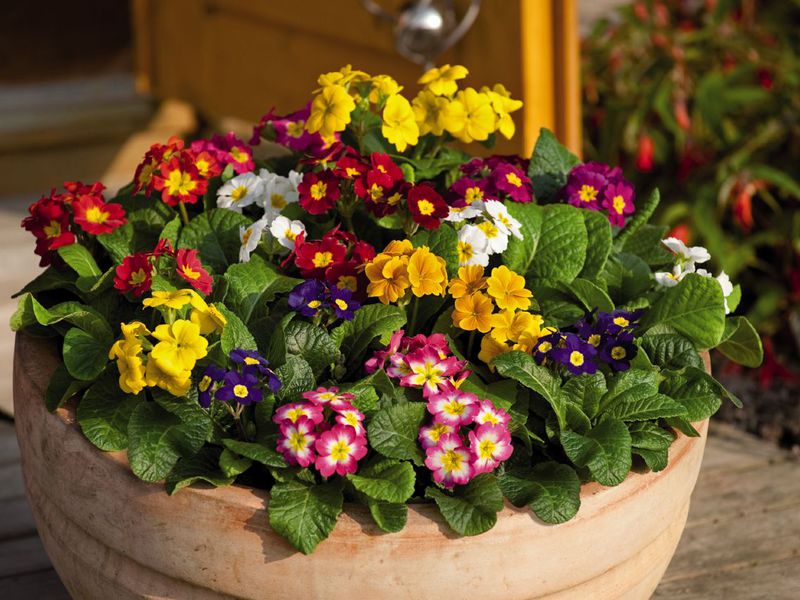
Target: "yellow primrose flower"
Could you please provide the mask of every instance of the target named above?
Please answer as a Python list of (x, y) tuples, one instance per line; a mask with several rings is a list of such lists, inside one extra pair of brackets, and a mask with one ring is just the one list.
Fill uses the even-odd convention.
[(490, 296), (495, 299), (498, 308), (511, 311), (520, 310), (527, 310), (530, 306), (532, 293), (525, 288), (525, 279), (521, 276), (502, 265), (493, 269), (491, 275), (487, 281), (488, 286), (487, 291)]
[(484, 268), (479, 265), (459, 267), (458, 273), (458, 277), (450, 282), (449, 289), (450, 294), (454, 299), (469, 295), (486, 288), (486, 277), (484, 277)]
[(412, 107), (421, 135), (429, 133), (439, 136), (443, 134), (444, 129), (441, 123), (440, 115), (443, 109), (447, 106), (448, 102), (445, 98), (437, 96), (428, 90), (421, 90), (412, 101)]
[(176, 376), (183, 372), (192, 370), (197, 360), (207, 355), (208, 341), (200, 335), (200, 326), (184, 319), (180, 319), (171, 324), (164, 324), (157, 326), (152, 336), (159, 340), (150, 353), (150, 359), (156, 361), (160, 370), (171, 376)]
[(495, 357), (499, 355), (510, 351), (511, 349), (508, 345), (499, 341), (490, 335), (484, 335), (481, 340), (480, 351), (478, 355), (478, 358), (485, 363), (493, 370), (495, 369), (490, 364)]
[(116, 359), (117, 366), (119, 373), (119, 387), (123, 392), (131, 394), (138, 394), (146, 386), (145, 373), (142, 357), (142, 346), (138, 342), (126, 340), (117, 340), (113, 345), (109, 353), (109, 359)]
[(456, 299), (452, 319), (454, 325), (464, 330), (470, 331), (477, 330), (484, 334), (491, 329), (491, 318), (494, 307), (492, 301), (487, 295), (482, 292), (477, 292), (473, 294)]
[(147, 363), (145, 374), (147, 386), (152, 387), (158, 387), (167, 391), (175, 396), (185, 396), (191, 385), (190, 371), (180, 371), (173, 375), (167, 373), (162, 370), (156, 360), (153, 360), (151, 356)]
[(406, 239), (401, 240), (393, 240), (389, 242), (382, 253), (392, 256), (409, 256), (414, 252), (414, 248), (410, 240)]
[(463, 79), (468, 75), (469, 71), (463, 66), (446, 64), (441, 67), (429, 69), (418, 81), (419, 84), (424, 85), (433, 93), (440, 96), (451, 96), (456, 92), (458, 87), (456, 81)]
[(343, 86), (334, 84), (323, 87), (313, 98), (309, 117), (306, 124), (306, 129), (311, 133), (318, 132), (325, 139), (331, 139), (336, 132), (343, 131), (351, 120), (351, 113), (355, 108), (355, 102)]
[(321, 88), (332, 85), (339, 85), (344, 86), (354, 81), (359, 82), (367, 81), (370, 77), (366, 72), (358, 70), (353, 70), (349, 64), (339, 70), (326, 73), (320, 75), (317, 82)]
[(153, 291), (150, 298), (144, 299), (143, 305), (149, 307), (154, 307), (165, 306), (169, 308), (176, 309), (182, 308), (191, 302), (193, 290), (187, 289), (183, 289), (175, 291)]
[(513, 119), (510, 114), (520, 109), (523, 105), (522, 101), (511, 98), (510, 92), (501, 84), (495, 84), (493, 89), (484, 86), (481, 91), (489, 97), (494, 111), (497, 117), (497, 123), (496, 128), (502, 135), (508, 139), (512, 138), (515, 132), (515, 124)]
[(222, 333), (227, 323), (226, 317), (212, 304), (206, 306), (205, 310), (193, 308), (189, 316), (190, 321), (198, 325), (201, 335), (206, 335), (215, 332)]
[(138, 321), (133, 321), (129, 323), (121, 323), (120, 326), (124, 339), (129, 342), (139, 343), (139, 337), (149, 335), (151, 333), (144, 324)]
[(400, 95), (394, 95), (388, 99), (383, 110), (383, 119), (382, 132), (385, 138), (396, 147), (398, 151), (403, 152), (409, 145), (413, 146), (417, 144), (419, 137), (419, 128), (417, 124), (410, 104), (406, 98)]
[(496, 130), (496, 116), (488, 95), (477, 92), (474, 88), (467, 88), (458, 92), (455, 100), (463, 106), (465, 112), (463, 128), (459, 131), (451, 131), (455, 137), (466, 143), (476, 140), (481, 141), (488, 139), (489, 135)]
[(465, 129), (467, 122), (467, 113), (466, 108), (460, 100), (453, 100), (441, 99), (444, 101), (439, 110), (438, 115), (438, 128), (446, 131), (454, 135), (458, 134)]
[(412, 293), (419, 298), (426, 295), (443, 295), (447, 286), (447, 279), (446, 264), (444, 259), (430, 252), (428, 247), (423, 246), (415, 251), (409, 259), (407, 271)]
[(372, 86), (368, 98), (371, 103), (378, 104), (383, 98), (387, 98), (395, 95), (402, 91), (403, 87), (399, 85), (395, 79), (387, 75), (377, 75), (371, 79)]
[(408, 258), (380, 254), (366, 265), (365, 273), (370, 281), (368, 285), (367, 292), (370, 297), (376, 297), (384, 304), (392, 303), (403, 297), (410, 284), (407, 270)]
[(499, 342), (506, 342), (512, 339), (512, 327), (514, 323), (515, 315), (514, 311), (504, 310), (492, 315), (491, 322), (492, 329), (490, 334), (492, 338)]

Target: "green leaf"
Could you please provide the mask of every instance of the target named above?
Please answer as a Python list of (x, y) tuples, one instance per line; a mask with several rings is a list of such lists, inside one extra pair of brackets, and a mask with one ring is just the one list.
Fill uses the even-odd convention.
[(406, 323), (406, 313), (401, 307), (378, 304), (372, 304), (361, 307), (355, 314), (354, 320), (343, 323), (332, 332), (333, 339), (341, 339), (340, 349), (347, 358), (347, 362), (351, 369), (355, 366), (359, 365), (364, 353), (375, 338), (379, 338), (381, 344), (388, 344), (392, 335)]
[(300, 356), (306, 360), (311, 367), (316, 377), (320, 376), (324, 370), (334, 363), (339, 352), (337, 347), (325, 329), (307, 322), (296, 320), (292, 320), (285, 328), (285, 335), (286, 351), (291, 354)]
[(609, 391), (600, 399), (600, 413), (612, 406), (640, 398), (645, 398), (657, 394), (659, 390), (659, 385), (661, 378), (657, 372), (633, 368), (616, 375), (610, 379)]
[(216, 303), (215, 305), (225, 317), (227, 321), (222, 333), (220, 341), (222, 351), (227, 356), (233, 350), (239, 348), (249, 350), (258, 350), (257, 344), (247, 327), (236, 314), (220, 303)]
[(678, 417), (685, 417), (687, 412), (685, 407), (668, 396), (661, 394), (643, 397), (639, 397), (634, 394), (626, 394), (625, 400), (615, 402), (605, 410), (603, 414), (625, 421), (644, 421), (661, 418)]
[(520, 222), (523, 239), (519, 239), (514, 236), (510, 237), (507, 249), (502, 253), (503, 263), (517, 273), (524, 274), (528, 272), (531, 264), (536, 253), (541, 233), (542, 223), (542, 208), (534, 203), (522, 203), (510, 202), (505, 205), (512, 217)]
[(543, 521), (550, 524), (556, 524), (568, 521), (575, 516), (580, 506), (580, 481), (574, 469), (567, 465), (551, 461), (536, 464), (533, 468), (517, 468), (508, 471), (498, 478), (501, 489), (507, 498), (516, 506), (530, 505), (535, 514)]
[(563, 430), (566, 426), (566, 402), (560, 386), (560, 380), (548, 369), (535, 363), (533, 357), (521, 351), (512, 351), (495, 357), (493, 364), (499, 373), (505, 377), (513, 379), (542, 396), (551, 406), (558, 420), (559, 428)]
[(637, 204), (635, 213), (616, 237), (617, 243), (622, 244), (648, 222), (654, 213), (660, 201), (660, 194), (658, 189), (654, 189), (650, 196), (643, 202)]
[(618, 306), (637, 298), (650, 288), (652, 282), (650, 268), (642, 259), (634, 255), (625, 253), (617, 253), (610, 255), (601, 277), (607, 283), (609, 295)]
[(641, 348), (646, 352), (652, 363), (659, 366), (663, 369), (672, 369), (677, 370), (685, 366), (703, 367), (703, 361), (691, 341), (677, 333), (658, 333), (655, 328), (647, 332), (644, 336), (640, 338)]
[(680, 373), (670, 374), (661, 384), (661, 392), (666, 394), (685, 407), (686, 414), (677, 416), (682, 416), (691, 422), (699, 422), (713, 415), (721, 407), (722, 399), (717, 384), (700, 369), (691, 367)]
[(562, 290), (578, 299), (588, 311), (598, 310), (608, 312), (612, 312), (615, 307), (613, 302), (605, 291), (593, 282), (581, 278), (577, 278), (568, 284), (562, 284)]
[(23, 288), (11, 296), (16, 298), (26, 293), (32, 293), (30, 294), (62, 289), (72, 289), (75, 284), (77, 275), (74, 271), (61, 269), (51, 265), (37, 276)]
[(600, 401), (607, 391), (607, 387), (605, 378), (603, 374), (598, 372), (592, 375), (585, 375), (578, 377), (573, 377), (569, 378), (562, 388), (563, 393), (567, 401), (572, 402), (581, 407), (584, 413), (590, 418), (596, 416), (599, 410)]
[(247, 458), (269, 467), (278, 468), (285, 468), (288, 466), (283, 457), (271, 446), (259, 443), (242, 441), (225, 438), (222, 442), (225, 448), (239, 455)]
[(356, 489), (374, 500), (398, 504), (406, 502), (414, 493), (415, 473), (411, 463), (392, 460), (382, 460), (375, 464), (359, 470), (358, 474), (351, 474), (346, 477)]
[(270, 526), (296, 548), (305, 554), (311, 554), (318, 544), (330, 535), (342, 510), (343, 496), (338, 482), (331, 482), (320, 484), (313, 484), (297, 481), (289, 481), (274, 484), (268, 508)]
[(67, 265), (71, 267), (80, 277), (99, 277), (102, 273), (91, 253), (85, 247), (78, 243), (74, 243), (70, 245), (58, 248), (57, 252)]
[(248, 227), (251, 223), (249, 218), (234, 211), (222, 208), (210, 210), (195, 217), (183, 228), (178, 244), (179, 248), (193, 248), (198, 250), (202, 264), (217, 273), (225, 273), (228, 266), (238, 263), (239, 250), (241, 245), (240, 240), (239, 227)]
[(597, 211), (583, 210), (581, 212), (585, 222), (588, 242), (585, 262), (579, 276), (585, 279), (594, 280), (602, 273), (612, 248), (612, 231), (610, 223), (604, 214)]
[(249, 458), (241, 456), (226, 448), (220, 453), (218, 462), (220, 470), (224, 477), (234, 478), (248, 470), (252, 465), (253, 461)]
[(629, 428), (631, 436), (631, 444), (633, 449), (662, 450), (668, 449), (675, 438), (675, 434), (671, 431), (666, 430), (651, 422), (630, 423)]
[(576, 466), (588, 468), (593, 478), (602, 485), (609, 486), (615, 486), (622, 482), (627, 476), (632, 465), (631, 456), (631, 436), (625, 424), (621, 421), (613, 419), (605, 419), (590, 431), (584, 435), (568, 431), (562, 432), (560, 439), (563, 447), (568, 457)]
[(434, 500), (445, 520), (452, 529), (461, 535), (468, 536), (478, 535), (487, 531), (495, 525), (497, 518), (497, 514), (503, 507), (503, 495), (493, 474), (483, 473), (472, 479), (467, 485), (459, 487), (455, 492), (448, 493), (434, 487), (427, 487), (425, 497)]
[(397, 504), (385, 502), (380, 502), (368, 499), (367, 504), (373, 519), (378, 527), (382, 530), (388, 533), (393, 533), (401, 531), (405, 527), (407, 520), (407, 506), (404, 504)]
[(109, 233), (96, 236), (97, 241), (107, 250), (116, 264), (121, 263), (125, 256), (138, 252), (144, 252), (151, 251), (156, 245), (162, 231), (168, 222), (174, 218), (176, 212), (167, 205), (159, 201), (140, 197), (117, 198), (113, 200), (123, 205), (128, 223)]
[(167, 476), (182, 456), (191, 457), (201, 449), (208, 434), (208, 425), (198, 420), (185, 421), (153, 402), (145, 402), (137, 405), (132, 413), (128, 426), (129, 445), (128, 456), (132, 471), (144, 481), (158, 481)]
[(278, 400), (282, 402), (296, 401), (300, 399), (303, 392), (311, 390), (315, 388), (316, 380), (311, 367), (303, 358), (289, 354), (285, 363), (275, 371), (282, 383), (281, 388), (277, 394)]
[(588, 244), (588, 236), (586, 226), (580, 209), (565, 204), (555, 204), (542, 207), (542, 224), (539, 242), (528, 273), (532, 277), (569, 283), (578, 276), (584, 265)]
[(63, 360), (69, 374), (75, 379), (89, 381), (96, 379), (102, 372), (108, 362), (108, 354), (109, 346), (81, 329), (74, 327), (66, 332), (63, 344)]
[(90, 387), (79, 402), (77, 410), (77, 421), (85, 437), (99, 449), (105, 451), (117, 451), (126, 449), (128, 445), (128, 437), (127, 428), (131, 415), (136, 407), (145, 400), (143, 395), (125, 394), (119, 387), (116, 375), (110, 371)]
[(81, 329), (98, 339), (108, 343), (109, 348), (113, 339), (112, 330), (105, 318), (96, 309), (74, 301), (69, 301), (57, 304), (48, 309), (43, 306), (30, 294), (25, 293), (20, 299), (18, 309), (11, 321), (12, 327), (16, 330), (37, 323), (44, 326), (51, 326), (64, 321)]
[(653, 450), (641, 448), (632, 448), (632, 453), (641, 457), (649, 469), (654, 472), (657, 472), (665, 469), (668, 463), (668, 450)]
[(637, 256), (643, 260), (650, 266), (663, 266), (674, 262), (674, 257), (666, 248), (663, 244), (662, 240), (667, 231), (667, 227), (647, 224), (642, 226), (639, 230), (632, 234), (627, 238), (622, 246), (623, 251)]
[(219, 467), (220, 457), (220, 452), (218, 448), (206, 447), (193, 456), (180, 459), (166, 478), (165, 485), (167, 491), (170, 495), (194, 483), (202, 481), (218, 487), (230, 485), (234, 482), (235, 478), (223, 474)]
[(528, 175), (532, 181), (535, 195), (539, 203), (554, 201), (556, 193), (566, 184), (568, 174), (572, 168), (580, 163), (579, 159), (565, 147), (559, 143), (553, 133), (546, 128), (542, 128), (529, 164)]
[(170, 242), (173, 247), (177, 246), (180, 233), (182, 229), (182, 220), (177, 214), (173, 219), (166, 224), (159, 235), (159, 239), (164, 239)]
[(388, 406), (378, 411), (367, 426), (367, 436), (371, 447), (384, 456), (390, 458), (410, 460), (417, 465), (422, 465), (424, 457), (418, 442), (419, 429), (426, 415), (425, 404), (417, 402), (411, 403), (407, 402)]
[(736, 316), (727, 320), (733, 324), (733, 333), (726, 338), (717, 348), (721, 353), (731, 360), (744, 366), (754, 368), (759, 367), (763, 360), (763, 349), (761, 339), (754, 327), (746, 317)]
[(675, 286), (667, 289), (643, 317), (641, 327), (646, 329), (658, 324), (669, 325), (692, 341), (700, 348), (711, 348), (717, 345), (722, 337), (725, 325), (725, 314), (722, 291), (718, 281), (690, 272)]
[(48, 411), (52, 412), (61, 406), (76, 394), (91, 384), (87, 381), (76, 380), (72, 377), (67, 370), (63, 363), (58, 365), (51, 378), (45, 393), (45, 403)]
[(665, 422), (670, 426), (689, 437), (700, 437), (700, 434), (687, 419), (678, 417), (666, 419)]
[(225, 271), (224, 278), (228, 285), (228, 292), (225, 299), (226, 305), (240, 316), (244, 323), (249, 323), (253, 317), (262, 315), (277, 295), (287, 293), (303, 281), (277, 273), (276, 269), (257, 254), (253, 254), (249, 262), (233, 264)]

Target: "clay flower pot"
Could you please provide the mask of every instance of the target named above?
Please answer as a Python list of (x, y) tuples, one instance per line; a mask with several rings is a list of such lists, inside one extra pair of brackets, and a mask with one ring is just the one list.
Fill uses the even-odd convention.
[(396, 534), (383, 534), (373, 525), (365, 508), (347, 506), (333, 534), (309, 557), (298, 552), (269, 528), (265, 507), (268, 493), (241, 486), (216, 489), (190, 487), (169, 498), (162, 486), (140, 482), (129, 470), (125, 453), (101, 453), (84, 438), (75, 422), (74, 407), (48, 413), (42, 398), (59, 358), (52, 344), (18, 334), (14, 366), (14, 400), (26, 489), (43, 543), (64, 584), (76, 599), (176, 598), (369, 599), (479, 598), (483, 600), (647, 598), (652, 593), (671, 559), (683, 529), (704, 449), (707, 421), (697, 425), (701, 438), (678, 437), (670, 449), (669, 467), (658, 473), (631, 473), (621, 485), (608, 489), (594, 483), (582, 486), (580, 511), (573, 520), (558, 526), (544, 525), (527, 510), (507, 506), (498, 516), (497, 526), (481, 536), (460, 538), (451, 532), (432, 506), (422, 504), (409, 509), (407, 528)]

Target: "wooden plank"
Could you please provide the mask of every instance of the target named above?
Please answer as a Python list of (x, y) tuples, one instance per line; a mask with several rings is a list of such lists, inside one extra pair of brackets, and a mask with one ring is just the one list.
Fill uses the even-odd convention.
[(10, 539), (37, 535), (35, 522), (26, 498), (23, 496), (0, 501), (0, 514), (4, 515), (0, 521), (0, 545)]
[(0, 597), (4, 600), (70, 600), (70, 596), (61, 582), (56, 572), (51, 568), (46, 570), (0, 578)]
[(11, 462), (15, 462), (19, 461), (19, 450), (16, 438), (14, 427), (11, 422), (0, 420), (0, 465)]
[(652, 597), (674, 600), (797, 600), (800, 596), (800, 559), (795, 557), (769, 562), (756, 560), (752, 563), (738, 568), (718, 571), (697, 579), (683, 579), (663, 580)]
[(19, 462), (15, 461), (0, 465), (0, 502), (7, 499), (15, 498), (24, 496), (24, 489), (21, 470)]
[(0, 542), (0, 578), (45, 570), (51, 568), (51, 563), (38, 536), (34, 535), (7, 540)]

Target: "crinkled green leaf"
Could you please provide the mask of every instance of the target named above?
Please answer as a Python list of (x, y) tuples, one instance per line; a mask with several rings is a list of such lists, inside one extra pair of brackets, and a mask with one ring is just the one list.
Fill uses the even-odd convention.
[(96, 379), (102, 372), (108, 362), (108, 356), (109, 346), (106, 341), (101, 341), (79, 328), (73, 327), (66, 332), (64, 339), (62, 357), (67, 370), (72, 377), (79, 380), (88, 381)]
[(478, 535), (487, 531), (493, 527), (497, 520), (497, 514), (503, 507), (503, 495), (493, 474), (485, 473), (477, 476), (464, 486), (460, 486), (452, 492), (447, 492), (435, 487), (427, 487), (425, 497), (434, 500), (445, 520), (452, 529), (461, 535), (468, 536)]
[(554, 204), (542, 206), (542, 223), (539, 242), (528, 273), (531, 277), (569, 283), (578, 276), (584, 265), (588, 243), (588, 236), (585, 223), (580, 209), (569, 205)]
[(694, 368), (688, 368), (682, 373), (670, 374), (661, 385), (661, 391), (671, 397), (685, 407), (686, 414), (673, 416), (682, 416), (691, 422), (698, 422), (710, 417), (718, 410), (722, 402), (722, 398), (718, 388), (702, 370)]
[(268, 507), (269, 521), (271, 528), (286, 539), (296, 548), (305, 554), (313, 552), (317, 545), (330, 535), (342, 510), (343, 498), (339, 482), (330, 482), (319, 484), (311, 484), (299, 481), (287, 481), (274, 484), (271, 491), (271, 497)]
[(277, 295), (287, 293), (303, 281), (280, 273), (270, 264), (258, 255), (253, 253), (249, 262), (233, 264), (224, 272), (224, 278), (228, 285), (228, 289), (225, 301), (227, 306), (239, 315), (244, 323), (249, 323), (255, 316), (264, 316), (269, 305)]
[(60, 407), (77, 393), (90, 385), (91, 382), (87, 381), (76, 380), (71, 376), (63, 363), (58, 365), (51, 378), (45, 393), (45, 403), (48, 410), (52, 412)]
[(510, 202), (505, 205), (509, 212), (521, 225), (522, 239), (510, 236), (507, 249), (502, 254), (504, 264), (517, 273), (524, 274), (528, 272), (538, 247), (542, 225), (542, 208), (535, 203), (520, 203)]
[(555, 195), (566, 183), (568, 174), (572, 168), (580, 163), (579, 159), (565, 147), (559, 143), (554, 134), (546, 128), (541, 128), (529, 165), (528, 176), (531, 178), (535, 195), (539, 203), (549, 202), (555, 199)]
[(604, 268), (612, 248), (612, 229), (607, 217), (602, 213), (597, 211), (583, 210), (582, 215), (584, 219), (589, 242), (587, 246), (586, 259), (579, 275), (582, 279), (596, 280)]
[(375, 464), (359, 470), (357, 474), (351, 474), (346, 477), (357, 490), (376, 501), (395, 503), (404, 503), (414, 494), (415, 473), (411, 463), (392, 460), (382, 460)]
[(236, 477), (224, 475), (219, 466), (220, 458), (220, 449), (212, 447), (205, 447), (193, 456), (182, 458), (177, 462), (166, 478), (165, 485), (167, 492), (171, 495), (183, 488), (198, 482), (204, 482), (219, 487), (231, 485)]
[(308, 363), (302, 358), (298, 356), (288, 355), (285, 363), (275, 371), (282, 383), (281, 388), (277, 394), (278, 400), (282, 402), (296, 401), (300, 399), (303, 392), (315, 389), (316, 381), (313, 371)]
[(551, 406), (557, 418), (560, 430), (566, 427), (566, 402), (560, 386), (560, 380), (547, 368), (536, 364), (532, 356), (520, 351), (514, 351), (496, 356), (492, 363), (499, 373), (504, 376), (515, 380), (542, 396)]
[(679, 369), (685, 366), (694, 366), (702, 369), (703, 362), (694, 345), (685, 337), (676, 333), (657, 333), (653, 328), (645, 335), (639, 339), (642, 349), (646, 352), (652, 363), (657, 365), (664, 369)]
[(418, 442), (419, 429), (426, 414), (425, 404), (416, 402), (412, 403), (407, 402), (388, 406), (378, 411), (367, 426), (367, 435), (370, 447), (386, 457), (390, 458), (410, 460), (420, 466), (423, 461), (423, 454)]
[(606, 394), (607, 390), (606, 380), (602, 373), (599, 372), (592, 375), (585, 375), (578, 377), (573, 377), (569, 378), (562, 388), (564, 394), (567, 400), (573, 402), (582, 407), (583, 412), (590, 418), (596, 416), (599, 410), (600, 399)]
[(269, 467), (278, 468), (284, 468), (288, 466), (285, 460), (277, 451), (274, 446), (269, 446), (265, 444), (228, 439), (223, 439), (222, 442), (227, 449), (239, 455), (247, 458)]
[(533, 468), (517, 468), (507, 471), (497, 479), (505, 496), (516, 506), (523, 506), (529, 504), (531, 508), (542, 521), (552, 524), (563, 523), (574, 517), (580, 506), (580, 481), (574, 469), (567, 465), (551, 461), (536, 464)]
[(243, 215), (232, 210), (221, 208), (202, 213), (194, 218), (182, 229), (177, 247), (197, 249), (202, 263), (217, 273), (225, 273), (228, 266), (238, 263), (239, 250), (241, 246), (240, 237), (240, 227), (248, 227), (251, 223), (250, 219)]
[(126, 449), (128, 445), (128, 423), (135, 408), (144, 401), (144, 396), (140, 394), (136, 395), (123, 393), (119, 386), (115, 367), (97, 381), (86, 391), (78, 405), (77, 412), (77, 421), (85, 437), (102, 451), (117, 451)]
[(227, 321), (222, 333), (220, 341), (222, 351), (227, 357), (233, 349), (238, 349), (257, 350), (258, 346), (252, 334), (247, 327), (236, 314), (220, 303), (216, 303), (216, 307), (225, 317)]
[(248, 470), (252, 465), (253, 461), (247, 457), (241, 456), (234, 452), (226, 448), (220, 453), (218, 461), (220, 470), (224, 477), (229, 478), (234, 478)]
[(621, 421), (614, 419), (604, 419), (590, 431), (584, 435), (568, 431), (562, 432), (560, 439), (563, 448), (568, 457), (576, 466), (588, 468), (593, 478), (601, 484), (608, 486), (615, 486), (622, 482), (627, 476), (631, 467), (631, 436), (625, 424)]
[(378, 527), (382, 530), (388, 533), (393, 533), (401, 531), (406, 526), (408, 509), (406, 504), (398, 504), (386, 502), (381, 502), (368, 499), (367, 504), (373, 519)]
[(354, 320), (343, 323), (333, 330), (332, 335), (334, 341), (340, 340), (340, 349), (347, 358), (347, 362), (351, 369), (360, 364), (364, 354), (374, 339), (378, 338), (381, 344), (387, 344), (394, 333), (406, 324), (406, 313), (401, 307), (379, 304), (372, 304), (361, 307), (355, 314)]
[(637, 256), (626, 253), (612, 253), (605, 265), (601, 278), (606, 282), (609, 295), (617, 306), (623, 305), (635, 299), (650, 288), (652, 284), (651, 270), (645, 262)]
[(300, 356), (306, 360), (317, 377), (336, 360), (339, 350), (325, 329), (304, 321), (292, 320), (286, 327), (284, 332), (285, 336), (286, 351), (290, 354)]
[(632, 236), (644, 225), (648, 222), (656, 209), (660, 201), (660, 194), (658, 189), (654, 189), (652, 193), (643, 201), (637, 201), (636, 211), (633, 216), (627, 222), (625, 226), (618, 234), (616, 239), (619, 244), (623, 243)]

